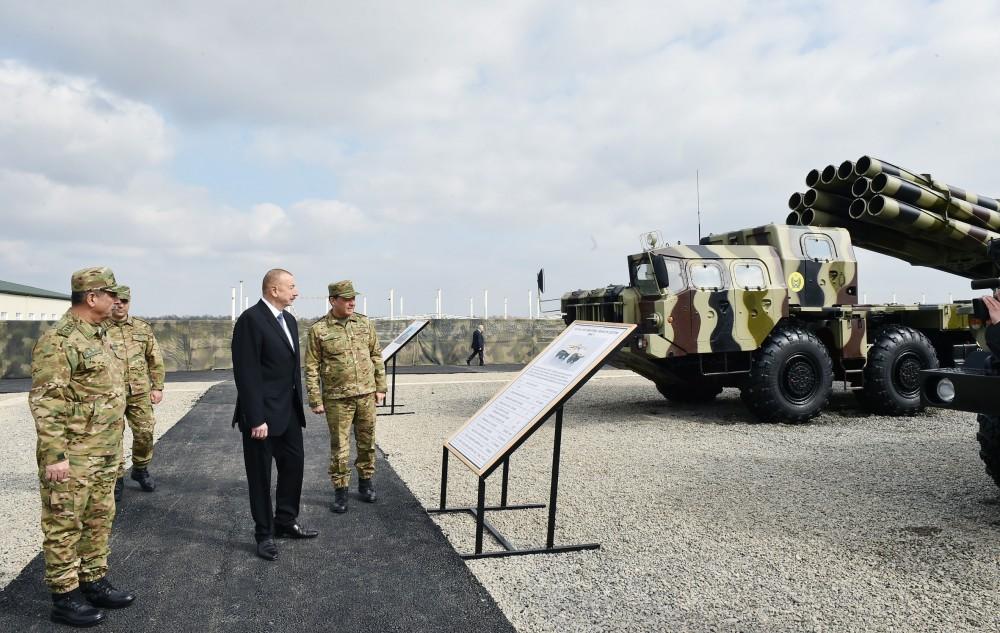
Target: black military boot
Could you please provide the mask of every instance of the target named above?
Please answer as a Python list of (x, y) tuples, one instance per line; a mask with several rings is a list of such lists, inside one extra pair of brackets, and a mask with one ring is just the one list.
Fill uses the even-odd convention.
[(362, 501), (369, 503), (374, 503), (377, 499), (371, 479), (367, 479), (359, 478), (358, 487), (359, 496)]
[(94, 606), (114, 609), (127, 607), (131, 605), (135, 598), (134, 594), (114, 588), (106, 577), (94, 582), (81, 582), (80, 587), (84, 597)]
[(52, 599), (53, 605), (50, 617), (52, 622), (77, 627), (89, 627), (101, 623), (105, 618), (105, 613), (83, 601), (78, 591), (74, 591), (64, 593), (52, 593)]
[(332, 512), (339, 513), (344, 513), (347, 511), (348, 501), (348, 487), (335, 488), (335, 497), (330, 508)]
[(147, 492), (151, 492), (155, 490), (155, 483), (147, 468), (140, 468), (133, 466), (131, 473), (131, 478), (139, 483), (143, 491)]
[(116, 481), (114, 488), (114, 498), (117, 503), (121, 501), (122, 499), (124, 487), (124, 479), (120, 476)]

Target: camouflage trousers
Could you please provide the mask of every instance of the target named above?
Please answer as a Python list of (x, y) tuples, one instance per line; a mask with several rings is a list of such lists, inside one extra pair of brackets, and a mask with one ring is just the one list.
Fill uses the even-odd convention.
[(331, 450), (329, 472), (334, 488), (348, 487), (351, 473), (349, 464), (350, 446), (350, 433), (353, 426), (357, 455), (355, 464), (359, 477), (369, 480), (375, 473), (375, 428), (376, 414), (375, 393), (324, 401), (325, 413), (330, 433)]
[[(125, 416), (133, 435), (132, 452), (132, 460), (133, 466), (142, 469), (147, 467), (152, 460), (153, 454), (155, 417), (149, 393), (128, 396)], [(118, 475), (122, 477), (125, 470), (125, 457), (123, 449)]]
[(115, 514), (113, 490), (120, 456), (116, 454), (103, 456), (69, 455), (70, 470), (68, 478), (61, 482), (45, 481), (43, 466), (40, 470), (40, 489), (42, 505), (41, 521), (45, 567), (45, 583), (53, 593), (62, 593), (74, 590), (81, 581), (93, 582), (106, 576), (109, 550), (109, 539)]

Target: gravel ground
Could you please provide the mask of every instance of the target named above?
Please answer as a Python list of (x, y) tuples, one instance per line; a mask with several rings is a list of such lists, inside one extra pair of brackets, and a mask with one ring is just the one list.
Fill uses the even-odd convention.
[[(602, 371), (568, 403), (564, 422), (556, 544), (601, 542), (601, 550), (473, 561), (468, 564), (520, 631), (1000, 631), (1000, 492), (982, 471), (972, 415), (938, 411), (912, 418), (874, 417), (856, 409), (851, 394), (835, 393), (832, 410), (806, 426), (751, 425), (736, 390), (726, 390), (715, 403), (694, 407), (666, 403), (649, 382), (627, 372)], [(515, 374), (475, 376), (406, 376), (399, 379), (397, 397), (413, 415), (378, 418), (378, 443), (392, 465), (426, 507), (439, 504), (441, 443)], [(547, 502), (553, 426), (547, 422), (511, 459), (510, 503)], [(491, 513), (490, 518), (518, 547), (544, 546), (547, 509)], [(473, 551), (475, 521), (467, 515), (433, 515), (458, 552)], [(475, 476), (454, 458), (450, 460), (449, 505), (475, 505)], [(488, 502), (499, 503), (499, 472), (488, 480)], [(487, 535), (486, 549), (500, 549)]]
[[(850, 394), (836, 393), (831, 410), (807, 426), (751, 425), (735, 390), (726, 390), (715, 403), (694, 407), (665, 403), (650, 383), (625, 371), (602, 371), (568, 403), (564, 425), (556, 544), (601, 542), (601, 550), (473, 561), (468, 565), (520, 631), (999, 631), (1000, 623), (1000, 492), (986, 476), (978, 458), (973, 415), (936, 411), (912, 418), (875, 417), (858, 411)], [(424, 505), (439, 503), (441, 443), (515, 374), (401, 375), (396, 400), (415, 415), (379, 416), (377, 442), (388, 460)], [(0, 537), (0, 586), (5, 585), (38, 550), (38, 507), (33, 458), (34, 434), (24, 395), (0, 396), (0, 419), (7, 423), (9, 441), (0, 446), (0, 509), (10, 522)], [(547, 501), (553, 425), (545, 424), (511, 459), (510, 503)], [(492, 513), (490, 518), (515, 544), (526, 548), (545, 544), (546, 509)], [(166, 430), (211, 383), (168, 387), (168, 400), (158, 410), (158, 434)], [(468, 515), (433, 515), (458, 552), (473, 550), (474, 522)], [(476, 479), (457, 459), (450, 460), (449, 505), (474, 505)], [(499, 502), (499, 473), (489, 479), (489, 502)], [(487, 536), (486, 549), (499, 549)]]
[[(0, 588), (4, 587), (19, 574), (23, 567), (41, 551), (40, 506), (35, 456), (36, 436), (34, 423), (28, 407), (26, 393), (0, 394), (0, 418), (5, 434), (4, 442), (0, 443), (0, 516), (4, 517), (4, 529), (0, 534)], [(175, 383), (167, 382), (163, 401), (155, 408), (157, 423), (153, 434), (157, 440), (190, 410), (195, 401), (216, 382), (191, 382)], [(132, 437), (130, 430), (126, 426), (125, 435), (126, 456), (130, 458)], [(127, 480), (126, 499), (129, 494), (142, 494), (131, 481)], [(151, 471), (155, 477), (155, 452)]]

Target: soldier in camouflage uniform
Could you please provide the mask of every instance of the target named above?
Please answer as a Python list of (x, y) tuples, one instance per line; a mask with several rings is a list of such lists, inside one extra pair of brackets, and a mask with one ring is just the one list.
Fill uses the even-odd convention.
[(76, 271), (71, 278), (71, 309), (37, 341), (32, 354), (32, 384), (29, 401), (37, 432), (37, 458), (41, 498), (45, 581), (53, 595), (52, 621), (77, 626), (90, 626), (104, 620), (104, 612), (94, 607), (119, 608), (131, 605), (135, 595), (115, 589), (106, 578), (110, 534), (115, 511), (113, 489), (121, 453), (126, 397), (124, 378), (124, 359), (113, 350), (101, 324), (117, 301), (117, 285), (112, 271), (104, 266)]
[[(155, 490), (155, 482), (147, 469), (153, 457), (153, 433), (155, 422), (153, 407), (162, 400), (165, 375), (163, 359), (151, 326), (146, 321), (129, 315), (130, 301), (130, 288), (120, 285), (119, 302), (112, 310), (111, 318), (104, 323), (113, 346), (128, 360), (125, 377), (128, 391), (126, 417), (133, 434), (131, 478), (139, 483), (142, 490), (149, 493)], [(125, 458), (123, 454), (115, 487), (115, 500), (120, 501), (124, 485)]]
[(330, 312), (311, 326), (308, 333), (305, 368), (309, 404), (314, 413), (325, 413), (330, 432), (331, 452), (329, 472), (336, 494), (330, 510), (339, 513), (346, 512), (350, 479), (349, 452), (350, 431), (353, 425), (357, 454), (355, 465), (359, 475), (358, 489), (361, 500), (371, 503), (377, 501), (372, 481), (375, 469), (375, 434), (376, 406), (384, 401), (387, 388), (385, 371), (375, 327), (367, 317), (354, 312), (356, 293), (350, 280), (329, 284)]

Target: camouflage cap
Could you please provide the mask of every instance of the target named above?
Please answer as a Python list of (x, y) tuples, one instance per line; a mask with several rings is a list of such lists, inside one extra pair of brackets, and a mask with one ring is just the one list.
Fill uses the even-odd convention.
[(342, 297), (346, 299), (354, 298), (357, 294), (353, 286), (352, 280), (343, 280), (337, 282), (329, 283), (328, 288), (330, 297)]
[(118, 293), (121, 287), (117, 285), (113, 271), (107, 267), (91, 267), (74, 272), (71, 277), (71, 288), (72, 292), (80, 292), (94, 290), (102, 290), (113, 293)]
[(123, 285), (118, 287), (117, 295), (120, 300), (130, 301), (130, 287)]

